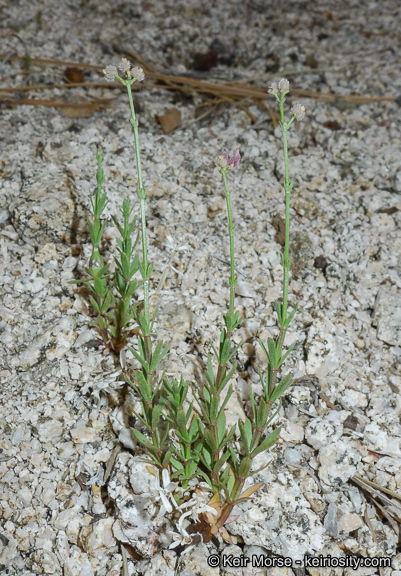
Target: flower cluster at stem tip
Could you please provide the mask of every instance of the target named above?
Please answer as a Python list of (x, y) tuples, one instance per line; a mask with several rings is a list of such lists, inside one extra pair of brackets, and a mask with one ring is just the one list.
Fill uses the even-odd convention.
[[(136, 81), (140, 81), (144, 80), (145, 76), (143, 69), (137, 66), (131, 67), (131, 64), (129, 60), (123, 57), (122, 60), (117, 68), (125, 75), (127, 80)], [(116, 66), (112, 65), (107, 65), (103, 72), (105, 76), (106, 81), (112, 83), (116, 79), (122, 81), (122, 78), (118, 75), (118, 71)]]
[[(277, 101), (283, 101), (284, 96), (288, 93), (290, 89), (290, 85), (288, 79), (283, 78), (278, 82), (272, 82), (268, 90), (268, 93), (276, 97)], [(295, 103), (293, 107), (290, 110), (294, 119), (301, 122), (305, 117), (305, 106), (299, 103)]]
[(228, 157), (228, 153), (224, 150), (223, 150), (221, 155), (218, 157), (217, 164), (220, 168), (226, 170), (230, 170), (235, 167), (238, 163), (240, 159), (240, 153), (239, 148), (236, 148), (234, 155), (230, 160)]

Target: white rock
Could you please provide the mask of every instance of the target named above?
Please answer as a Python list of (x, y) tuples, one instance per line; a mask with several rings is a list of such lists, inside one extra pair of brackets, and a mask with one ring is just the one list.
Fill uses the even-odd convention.
[(283, 418), (282, 421), (282, 428), (280, 434), (281, 438), (286, 442), (302, 443), (304, 436), (304, 427), (299, 424), (290, 421)]
[[(253, 483), (264, 480), (264, 485), (253, 496), (251, 505), (240, 504), (236, 509), (237, 513), (241, 514), (239, 520), (230, 524), (230, 532), (243, 538), (246, 544), (261, 546), (278, 554), (301, 560), (306, 553), (310, 553), (321, 548), (324, 542), (324, 529), (318, 517), (312, 510), (297, 485), (283, 475), (284, 484), (272, 480), (271, 473), (269, 469), (273, 464), (253, 477)], [(294, 522), (295, 517), (298, 523), (306, 527), (301, 535)]]
[(112, 532), (112, 526), (115, 520), (112, 516), (98, 521), (82, 529), (80, 535), (80, 539), (81, 543), (85, 543), (85, 548), (88, 552), (92, 550), (98, 550), (103, 546), (109, 548), (117, 544)]
[(79, 508), (78, 506), (74, 506), (64, 510), (59, 513), (53, 525), (58, 529), (64, 530), (69, 525), (72, 520), (76, 518)]
[(48, 505), (55, 497), (55, 491), (52, 489), (45, 489), (42, 491), (41, 498), (43, 504)]
[(130, 485), (134, 493), (139, 495), (146, 493), (151, 493), (154, 489), (155, 477), (150, 473), (146, 467), (147, 465), (141, 461), (141, 457), (131, 457), (128, 463), (129, 477)]
[(366, 426), (364, 430), (364, 436), (367, 442), (367, 446), (370, 450), (377, 451), (393, 456), (397, 457), (401, 456), (401, 439), (394, 437), (389, 437), (388, 433), (375, 423), (371, 423)]
[(79, 444), (83, 444), (93, 442), (97, 439), (96, 431), (92, 428), (84, 427), (78, 427), (70, 430), (71, 436), (75, 443)]
[(0, 556), (0, 564), (6, 566), (10, 564), (11, 562), (19, 553), (17, 540), (12, 537), (8, 539), (8, 544), (1, 549)]
[(51, 419), (38, 425), (38, 429), (40, 437), (44, 438), (47, 440), (51, 440), (58, 437), (62, 434), (64, 429), (64, 425), (59, 420)]
[(15, 446), (19, 446), (22, 440), (23, 436), (23, 430), (20, 428), (18, 428), (14, 430), (11, 437), (11, 441)]
[(381, 340), (393, 346), (401, 346), (401, 306), (399, 293), (391, 290), (385, 287), (381, 287), (378, 292), (372, 317), (372, 324), (377, 327), (377, 337)]
[(56, 540), (56, 553), (60, 561), (63, 563), (66, 561), (70, 554), (70, 548), (66, 534), (62, 529), (58, 533)]
[(94, 576), (93, 570), (87, 554), (80, 551), (74, 548), (70, 557), (65, 560), (64, 567), (64, 576)]
[(255, 290), (253, 285), (248, 283), (249, 282), (242, 281), (238, 281), (235, 287), (235, 294), (238, 296), (250, 298), (255, 298), (257, 294)]
[(346, 442), (340, 440), (335, 443), (331, 443), (321, 448), (318, 455), (320, 463), (318, 471), (319, 476), (322, 481), (331, 486), (337, 486), (344, 483), (356, 473), (357, 469), (357, 465), (361, 459), (360, 455)]
[(328, 443), (335, 442), (343, 435), (343, 427), (340, 421), (330, 421), (326, 418), (317, 417), (311, 420), (308, 424), (305, 430), (305, 437), (307, 442), (316, 449), (319, 449), (323, 446), (327, 445)]
[(202, 544), (197, 546), (181, 557), (179, 560), (177, 568), (177, 576), (219, 576), (221, 568), (209, 566), (208, 560), (210, 553), (206, 545)]
[(352, 513), (342, 514), (338, 523), (338, 528), (340, 532), (344, 532), (349, 533), (362, 527), (363, 525), (363, 520), (356, 514)]

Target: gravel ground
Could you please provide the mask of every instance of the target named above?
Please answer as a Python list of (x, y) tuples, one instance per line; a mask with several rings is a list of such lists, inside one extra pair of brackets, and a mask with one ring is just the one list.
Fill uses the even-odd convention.
[[(176, 575), (363, 576), (401, 576), (398, 530), (401, 517), (401, 381), (401, 259), (400, 4), (395, 1), (288, 1), (283, 5), (261, 0), (206, 3), (149, 1), (112, 4), (84, 0), (31, 2), (3, 0), (0, 73), (0, 249), (1, 300), (0, 305), (0, 573), (5, 575), (62, 574), (66, 576)], [(109, 214), (117, 214), (125, 196), (135, 200), (136, 176), (128, 103), (125, 93), (104, 83), (98, 66), (118, 63), (123, 55), (134, 61), (135, 54), (161, 73), (266, 89), (271, 81), (286, 77), (291, 85), (287, 108), (297, 100), (306, 106), (306, 118), (289, 132), (290, 176), (295, 180), (292, 197), (290, 306), (299, 305), (285, 344), (297, 343), (283, 373), (291, 368), (297, 381), (287, 394), (279, 415), (283, 427), (279, 443), (269, 454), (261, 455), (259, 465), (267, 467), (252, 478), (265, 484), (250, 501), (237, 507), (238, 520), (228, 526), (234, 544), (216, 540), (187, 550), (170, 547), (175, 526), (172, 517), (158, 518), (153, 485), (129, 433), (128, 407), (137, 401), (125, 387), (119, 363), (101, 348), (95, 332), (88, 327), (88, 304), (80, 290), (68, 282), (79, 276), (91, 253), (85, 222), (96, 176), (96, 149), (103, 148)], [(276, 334), (273, 301), (281, 295), (282, 278), (280, 225), (284, 214), (283, 165), (279, 130), (269, 112), (274, 99), (264, 100), (266, 109), (244, 100), (247, 110), (228, 103), (202, 109), (212, 99), (191, 88), (184, 92), (156, 87), (150, 73), (134, 96), (139, 120), (143, 175), (146, 189), (150, 260), (154, 262), (154, 288), (169, 262), (169, 236), (188, 249), (178, 252), (163, 288), (155, 333), (173, 347), (165, 366), (169, 374), (197, 380), (212, 341), (218, 338), (229, 297), (225, 202), (216, 160), (222, 149), (241, 149), (242, 160), (229, 179), (232, 196), (238, 281), (236, 304), (244, 322), (233, 338), (244, 343), (238, 354), (239, 374), (232, 380), (237, 392), (226, 416), (234, 422), (243, 416), (250, 383), (258, 391), (257, 367), (264, 363), (257, 341)], [(232, 567), (224, 558), (262, 556), (291, 559), (291, 567)], [(304, 563), (304, 555), (373, 561), (371, 565), (313, 567)], [(173, 108), (179, 111), (180, 125), (170, 133), (163, 132), (160, 118)], [(113, 98), (112, 104), (96, 112), (84, 101)], [(105, 255), (114, 253), (115, 231), (108, 227)], [(63, 85), (74, 75), (86, 85), (67, 89)], [(391, 558), (392, 568), (377, 568), (377, 558)], [(30, 64), (14, 57), (30, 54)], [(221, 566), (207, 564), (213, 554)], [(12, 91), (30, 85), (29, 91)]]

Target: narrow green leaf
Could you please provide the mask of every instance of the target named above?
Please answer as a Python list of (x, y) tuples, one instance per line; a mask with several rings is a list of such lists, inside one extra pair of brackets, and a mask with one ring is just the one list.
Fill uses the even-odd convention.
[(231, 429), (227, 436), (225, 438), (223, 442), (220, 447), (221, 448), (222, 448), (228, 444), (235, 433), (236, 429), (236, 425), (234, 424)]
[(209, 383), (212, 388), (213, 390), (215, 385), (215, 380), (213, 372), (212, 362), (211, 355), (208, 355), (207, 367), (206, 376)]
[(89, 295), (89, 298), (92, 305), (96, 312), (101, 313), (100, 307), (99, 306), (95, 299), (91, 296), (93, 295)]
[(263, 340), (258, 339), (258, 342), (262, 349), (268, 361), (269, 361), (269, 354), (263, 342), (261, 341)]
[(249, 448), (250, 446), (251, 448), (253, 436), (252, 430), (252, 426), (250, 421), (247, 417), (244, 424), (244, 430), (247, 440)]
[(228, 478), (227, 485), (228, 496), (230, 497), (235, 484), (235, 476), (231, 468), (230, 467), (228, 468), (229, 472)]
[(228, 447), (228, 450), (230, 454), (231, 460), (233, 464), (235, 470), (238, 471), (238, 461), (237, 456), (235, 452), (232, 447)]
[(217, 444), (215, 439), (213, 435), (209, 429), (205, 429), (204, 433), (204, 437), (207, 444), (210, 449), (211, 452), (213, 453), (217, 451), (219, 447)]
[(219, 445), (221, 444), (225, 435), (226, 429), (226, 420), (225, 415), (223, 410), (222, 409), (219, 413), (217, 420), (218, 441)]
[(182, 471), (184, 468), (184, 467), (181, 462), (180, 462), (175, 458), (172, 456), (170, 460), (171, 464), (178, 470)]
[(135, 255), (135, 256), (131, 262), (130, 269), (130, 278), (138, 271), (139, 265), (139, 259), (138, 255)]
[(209, 470), (211, 469), (212, 459), (212, 455), (210, 451), (205, 447), (203, 447), (202, 453), (203, 459), (206, 465)]
[(196, 438), (199, 429), (198, 418), (199, 417), (195, 416), (191, 424), (189, 431), (189, 439), (192, 444)]
[(249, 454), (250, 449), (250, 445), (248, 442), (248, 440), (245, 431), (243, 422), (239, 420), (238, 423), (239, 428), (241, 437), (242, 443), (244, 447), (246, 455), (247, 454)]
[(187, 467), (186, 473), (186, 477), (191, 479), (194, 474), (198, 465), (198, 462), (196, 461), (192, 461)]
[(123, 251), (120, 255), (121, 263), (121, 267), (123, 274), (124, 278), (126, 279), (130, 277), (130, 263), (129, 259), (126, 254)]
[(224, 400), (221, 406), (220, 407), (220, 412), (225, 409), (226, 406), (232, 394), (233, 390), (232, 386), (230, 385), (228, 389)]
[(258, 447), (254, 449), (251, 455), (252, 457), (253, 458), (260, 453), (268, 449), (273, 445), (275, 444), (276, 440), (280, 433), (282, 427), (278, 427), (266, 438), (263, 441)]
[(280, 367), (286, 359), (293, 349), (296, 343), (297, 342), (293, 342), (288, 348), (286, 352), (280, 359), (278, 365), (278, 367)]
[(276, 368), (277, 366), (277, 354), (276, 345), (273, 339), (268, 337), (267, 342), (269, 353), (269, 364), (270, 362), (272, 368)]
[(298, 307), (298, 303), (297, 303), (293, 311), (289, 314), (288, 318), (284, 321), (283, 326), (283, 327), (287, 329), (297, 311)]
[(152, 445), (151, 442), (149, 442), (143, 434), (134, 428), (132, 428), (132, 430), (134, 434), (137, 438), (141, 444), (142, 444), (148, 449), (153, 451), (155, 450), (155, 446)]
[(234, 364), (229, 373), (225, 374), (218, 389), (218, 393), (222, 393), (221, 392), (234, 373), (237, 367), (237, 364)]
[(213, 396), (211, 399), (209, 411), (210, 418), (212, 422), (216, 421), (218, 411), (219, 403), (219, 399), (217, 396)]
[[(220, 352), (219, 362), (222, 364), (226, 364), (229, 358), (230, 354), (231, 344), (231, 340), (225, 336), (224, 339), (223, 343), (221, 347)], [(225, 330), (222, 331), (225, 333)]]
[(259, 405), (257, 411), (257, 415), (255, 421), (255, 425), (259, 428), (263, 428), (266, 426), (268, 413), (269, 411), (269, 405), (262, 397), (259, 402)]
[[(208, 413), (204, 406), (202, 402), (200, 402), (198, 398), (195, 397), (195, 399), (198, 405), (201, 410), (203, 415), (204, 421), (206, 425), (210, 425), (210, 421)], [(202, 436), (203, 434), (203, 430), (202, 426), (204, 425), (202, 423), (199, 419), (199, 425), (201, 430)]]
[(158, 342), (155, 349), (154, 353), (153, 353), (151, 362), (150, 367), (150, 371), (154, 371), (164, 357), (169, 351), (170, 347), (168, 346), (163, 347), (163, 343), (162, 342)]
[(108, 223), (107, 218), (103, 223), (101, 227), (98, 232), (97, 240), (97, 244), (99, 244), (101, 240), (101, 238), (106, 227)]
[(213, 488), (213, 487), (212, 483), (210, 479), (207, 475), (206, 473), (199, 469), (198, 472), (199, 475), (203, 477), (203, 478), (209, 486), (212, 490)]
[(167, 423), (166, 429), (164, 433), (162, 438), (161, 439), (160, 445), (163, 446), (167, 438), (169, 433), (170, 427), (169, 423)]
[(225, 450), (223, 454), (215, 464), (213, 468), (214, 473), (215, 472), (219, 472), (223, 466), (230, 456), (230, 454), (229, 450)]
[(109, 290), (106, 295), (102, 304), (101, 309), (102, 313), (104, 313), (108, 311), (111, 301), (111, 291)]
[(257, 422), (256, 415), (257, 415), (255, 402), (253, 390), (251, 386), (250, 387), (249, 392), (253, 415), (254, 421), (257, 426)]
[(143, 374), (143, 373), (138, 370), (136, 374), (138, 385), (141, 395), (144, 399), (144, 400), (149, 401), (151, 400), (151, 392), (150, 387), (146, 379)]
[(290, 373), (285, 376), (276, 387), (273, 392), (269, 400), (270, 403), (273, 403), (287, 391), (294, 381), (293, 377), (292, 379), (292, 374)]
[(232, 358), (236, 353), (242, 344), (242, 341), (240, 341), (238, 345), (234, 347), (234, 348), (230, 353), (228, 357), (227, 361), (230, 361)]
[(156, 429), (158, 426), (161, 416), (161, 410), (158, 406), (154, 406), (152, 410), (152, 419), (151, 423), (152, 425), (152, 429)]
[(249, 476), (252, 464), (252, 457), (247, 456), (243, 458), (239, 467), (239, 476), (247, 478)]
[[(188, 423), (191, 419), (191, 417), (193, 410), (193, 402), (191, 402), (186, 413), (186, 421), (187, 425)], [(181, 406), (186, 398), (186, 396), (185, 395), (181, 402)]]
[(94, 278), (94, 285), (96, 293), (98, 296), (102, 297), (105, 295), (106, 289), (106, 281), (98, 278)]
[(183, 429), (186, 427), (186, 423), (185, 412), (181, 409), (179, 410), (178, 411), (176, 417), (178, 428)]
[(218, 361), (219, 359), (219, 355), (217, 351), (214, 346), (213, 342), (211, 341), (210, 340), (210, 344), (215, 356)]
[(211, 399), (211, 394), (207, 386), (204, 386), (203, 389), (203, 393), (204, 399), (206, 403), (208, 406), (209, 407)]

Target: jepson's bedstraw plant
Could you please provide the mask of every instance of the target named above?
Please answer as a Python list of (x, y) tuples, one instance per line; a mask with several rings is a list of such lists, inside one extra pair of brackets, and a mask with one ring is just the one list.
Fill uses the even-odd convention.
[[(280, 432), (280, 426), (269, 432), (269, 427), (280, 409), (282, 396), (292, 383), (291, 373), (278, 380), (278, 371), (294, 345), (284, 351), (283, 346), (287, 329), (296, 312), (296, 307), (288, 314), (290, 200), (292, 187), (288, 169), (287, 132), (294, 120), (303, 120), (305, 108), (298, 103), (293, 106), (289, 122), (285, 121), (284, 104), (290, 83), (285, 79), (271, 85), (268, 91), (276, 98), (280, 111), (285, 173), (285, 243), (282, 261), (284, 273), (282, 303), (275, 302), (279, 327), (278, 339), (268, 338), (266, 344), (259, 341), (267, 361), (266, 374), (259, 373), (263, 393), (258, 397), (250, 390), (252, 415), (237, 425), (227, 427), (225, 409), (234, 389), (229, 382), (236, 372), (236, 364), (229, 366), (239, 347), (232, 344), (232, 334), (241, 321), (235, 307), (234, 227), (232, 218), (231, 195), (226, 179), (241, 159), (238, 147), (230, 159), (224, 150), (217, 161), (224, 186), (227, 208), (230, 251), (230, 295), (228, 312), (223, 315), (224, 325), (218, 346), (211, 345), (216, 363), (209, 354), (204, 382), (195, 382), (191, 387), (195, 403), (187, 400), (189, 385), (184, 379), (170, 381), (159, 367), (169, 348), (161, 342), (153, 340), (153, 330), (157, 309), (150, 311), (150, 282), (153, 266), (148, 260), (145, 209), (146, 192), (143, 184), (138, 129), (131, 89), (132, 84), (144, 79), (144, 72), (124, 58), (119, 66), (120, 74), (115, 66), (107, 66), (104, 72), (107, 81), (117, 80), (126, 86), (130, 105), (138, 178), (137, 194), (140, 206), (140, 234), (133, 240), (136, 218), (131, 219), (132, 209), (128, 200), (124, 200), (121, 211), (122, 223), (112, 218), (121, 236), (117, 241), (118, 255), (114, 258), (116, 270), (112, 273), (100, 254), (102, 234), (108, 222), (101, 217), (107, 203), (106, 193), (101, 191), (104, 178), (101, 154), (98, 154), (97, 193), (91, 201), (93, 217), (88, 223), (93, 250), (85, 278), (79, 281), (87, 284), (91, 292), (90, 298), (95, 314), (94, 324), (107, 347), (117, 354), (124, 350), (133, 334), (133, 326), (137, 327), (138, 336), (135, 347), (128, 348), (138, 362), (139, 369), (124, 372), (126, 380), (141, 400), (142, 413), (133, 412), (142, 426), (141, 430), (133, 429), (133, 433), (143, 448), (144, 458), (155, 477), (155, 489), (161, 502), (160, 513), (181, 514), (172, 546), (191, 543), (190, 532), (201, 532), (205, 541), (218, 533), (227, 541), (232, 541), (224, 526), (234, 519), (231, 513), (235, 505), (249, 498), (262, 484), (256, 484), (244, 490), (245, 481), (256, 472), (252, 470), (253, 458), (275, 444)], [(136, 252), (140, 237), (142, 246), (141, 255)], [(143, 293), (143, 300), (139, 299), (138, 290)], [(196, 523), (189, 526), (189, 517)], [(207, 501), (202, 487), (209, 495)]]

